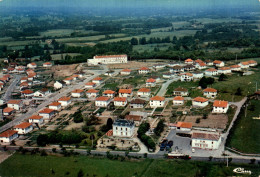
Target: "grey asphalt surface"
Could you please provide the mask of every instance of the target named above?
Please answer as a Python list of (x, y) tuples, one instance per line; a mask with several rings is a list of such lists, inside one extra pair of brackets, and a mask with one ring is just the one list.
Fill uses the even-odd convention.
[(11, 97), (11, 95), (13, 91), (18, 83), (20, 81), (21, 77), (20, 75), (14, 75), (14, 78), (9, 81), (10, 82), (12, 83), (10, 84), (2, 98), (5, 102), (9, 101)]

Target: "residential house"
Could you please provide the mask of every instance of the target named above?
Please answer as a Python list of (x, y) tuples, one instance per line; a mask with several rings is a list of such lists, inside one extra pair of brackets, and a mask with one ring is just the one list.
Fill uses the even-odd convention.
[(196, 79), (200, 79), (205, 75), (203, 74), (205, 73), (196, 71), (191, 74), (193, 74), (193, 78)]
[(151, 89), (147, 88), (142, 88), (138, 90), (137, 93), (138, 97), (149, 97), (151, 93)]
[(20, 84), (20, 90), (23, 90), (28, 89), (29, 85), (29, 83), (28, 82), (24, 82)]
[(54, 88), (57, 90), (63, 88), (66, 84), (66, 82), (62, 81), (56, 81), (54, 84)]
[(50, 93), (49, 89), (45, 88), (44, 88), (40, 90), (39, 90), (34, 93), (34, 97), (45, 97), (49, 95)]
[(103, 92), (103, 96), (113, 98), (115, 97), (115, 93), (117, 92), (110, 90), (106, 90)]
[(212, 63), (217, 67), (224, 67), (225, 63), (222, 61), (216, 60)]
[(150, 72), (150, 69), (146, 67), (143, 67), (139, 69), (138, 72), (140, 74), (146, 74)]
[(122, 137), (132, 137), (134, 133), (134, 130), (135, 126), (134, 121), (131, 121), (122, 119), (118, 119), (114, 121), (113, 126), (113, 136)]
[(85, 72), (81, 71), (77, 71), (79, 72), (73, 73), (78, 76), (79, 79), (82, 79), (84, 76)]
[(206, 63), (202, 62), (200, 62), (195, 65), (197, 69), (201, 70), (206, 68), (207, 64), (206, 66)]
[(131, 97), (132, 95), (132, 89), (119, 89), (119, 97)]
[(124, 69), (119, 73), (122, 75), (130, 75), (131, 73), (131, 69)]
[(239, 65), (232, 65), (230, 66), (231, 70), (232, 71), (241, 71), (241, 66)]
[(251, 67), (257, 66), (258, 63), (254, 60), (248, 60), (250, 61), (246, 61), (248, 62), (250, 67)]
[(84, 90), (80, 89), (76, 89), (71, 92), (71, 96), (75, 98), (79, 98), (83, 96), (84, 94)]
[(186, 122), (177, 122), (176, 127), (177, 130), (184, 131), (191, 131), (192, 127), (192, 123)]
[(227, 113), (229, 106), (229, 105), (228, 101), (215, 100), (213, 104), (213, 109), (212, 113)]
[(71, 98), (69, 97), (63, 96), (65, 97), (62, 97), (59, 99), (58, 100), (59, 103), (61, 103), (61, 106), (64, 107), (65, 107), (71, 104)]
[(125, 107), (127, 104), (127, 98), (125, 97), (115, 97), (114, 100), (114, 106), (121, 106)]
[(146, 87), (155, 87), (156, 85), (156, 80), (152, 78), (150, 78), (146, 80)]
[(206, 70), (205, 73), (206, 76), (214, 76), (218, 75), (218, 70), (214, 68), (210, 68)]
[(165, 98), (161, 96), (155, 96), (151, 98), (150, 99), (150, 107), (154, 108), (157, 107), (164, 107), (165, 103)]
[(92, 82), (99, 85), (100, 84), (104, 81), (103, 80), (101, 77), (97, 77), (93, 79)]
[(175, 75), (169, 72), (167, 73), (163, 73), (163, 78), (170, 79)]
[(218, 69), (218, 73), (221, 74), (228, 74), (232, 72), (230, 67), (222, 67)]
[(31, 69), (33, 69), (37, 68), (37, 64), (33, 62), (34, 63), (31, 63), (27, 64), (27, 67)]
[(28, 89), (21, 92), (21, 93), (24, 98), (32, 98), (34, 96), (34, 92), (31, 90)]
[(216, 98), (217, 94), (217, 90), (213, 88), (207, 88), (203, 90), (203, 95), (208, 98)]
[(181, 87), (179, 87), (175, 89), (174, 88), (173, 95), (178, 96), (188, 96), (189, 92), (188, 94), (188, 89)]
[(193, 64), (195, 62), (191, 59), (189, 58), (185, 60), (185, 64)]
[(5, 116), (9, 116), (15, 113), (15, 109), (7, 107), (3, 109), (3, 115)]
[(250, 67), (249, 63), (247, 62), (242, 62), (238, 64), (240, 65), (242, 69), (246, 69)]
[(66, 85), (70, 85), (74, 79), (73, 77), (70, 77), (66, 78), (63, 80), (66, 84)]
[(201, 97), (197, 97), (192, 100), (192, 105), (195, 107), (206, 107), (208, 104), (208, 99)]
[(193, 74), (191, 73), (185, 73), (181, 74), (181, 81), (184, 82), (189, 82), (193, 80)]
[(221, 143), (221, 136), (219, 134), (206, 132), (193, 132), (192, 135), (191, 140), (192, 138), (192, 144), (191, 142), (192, 148), (195, 148), (209, 150), (213, 150), (218, 149)]
[(38, 124), (38, 125), (42, 125), (44, 121), (43, 116), (36, 115), (32, 115), (34, 116), (29, 117), (29, 123)]
[(186, 65), (183, 67), (185, 71), (190, 71), (195, 70), (195, 66), (191, 64), (187, 65)]
[(14, 130), (8, 130), (0, 134), (0, 144), (4, 145), (5, 144), (9, 144), (14, 140), (17, 138), (18, 138), (18, 132)]
[(87, 98), (92, 99), (90, 98), (95, 98), (99, 95), (99, 91), (94, 89), (91, 89), (87, 91), (86, 94)]
[(130, 104), (130, 108), (143, 108), (146, 102), (145, 100), (139, 99), (135, 99), (131, 101)]
[(106, 107), (110, 104), (111, 100), (111, 98), (110, 97), (100, 96), (102, 97), (97, 97), (95, 101), (95, 106), (100, 107)]
[(205, 63), (209, 66), (213, 66), (214, 64), (212, 60), (206, 60)]
[(14, 129), (14, 130), (18, 132), (18, 134), (26, 134), (32, 131), (33, 129), (32, 123), (24, 122), (20, 124), (15, 126)]
[(173, 98), (173, 105), (175, 106), (184, 105), (184, 98), (181, 96), (177, 96)]
[(21, 108), (22, 110), (23, 104), (22, 100), (9, 100), (7, 103), (7, 107), (12, 108), (19, 111)]
[(50, 62), (45, 62), (44, 64), (43, 62), (43, 67), (48, 68), (48, 67), (52, 67), (52, 63)]
[(96, 83), (93, 82), (89, 82), (85, 84), (85, 88), (88, 89), (92, 89), (96, 87), (97, 86)]
[(162, 69), (166, 67), (165, 66), (164, 64), (156, 64), (152, 66), (154, 67), (153, 68), (156, 70)]
[(55, 115), (56, 111), (52, 109), (46, 108), (45, 108), (39, 112), (39, 116), (42, 116), (44, 120), (45, 119), (49, 119), (53, 117)]
[(177, 65), (173, 66), (175, 67), (170, 68), (170, 72), (173, 73), (179, 73), (184, 72), (184, 67)]
[(51, 102), (53, 103), (49, 104), (49, 109), (52, 109), (57, 111), (61, 109), (62, 107), (61, 103), (59, 102)]

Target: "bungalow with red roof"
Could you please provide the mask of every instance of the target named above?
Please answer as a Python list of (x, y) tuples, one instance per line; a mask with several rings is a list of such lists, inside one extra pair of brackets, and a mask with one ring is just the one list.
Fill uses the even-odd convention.
[(174, 88), (173, 95), (178, 96), (188, 96), (189, 92), (188, 94), (188, 89), (181, 87), (179, 87), (175, 89)]
[(230, 74), (232, 71), (230, 67), (222, 67), (218, 69), (218, 73), (221, 74)]
[(8, 82), (8, 78), (4, 77), (1, 77), (0, 79), (0, 83), (1, 82), (5, 84)]
[(185, 73), (181, 74), (181, 81), (184, 82), (189, 82), (193, 80), (193, 74), (191, 73)]
[(50, 90), (47, 88), (42, 88), (42, 89), (37, 91), (34, 93), (34, 97), (45, 97), (49, 95), (50, 94)]
[(21, 93), (24, 98), (32, 98), (34, 96), (34, 92), (31, 90), (28, 89), (21, 92)]
[(177, 130), (184, 131), (191, 131), (192, 127), (192, 123), (188, 122), (177, 122), (176, 127)]
[(48, 68), (46, 67), (51, 67), (52, 65), (52, 63), (50, 62), (45, 62), (44, 64), (43, 62), (43, 67)]
[(32, 131), (33, 129), (32, 123), (24, 122), (20, 124), (15, 126), (14, 129), (14, 130), (18, 132), (18, 134), (26, 134)]
[(214, 68), (210, 68), (206, 70), (205, 73), (206, 76), (213, 76), (218, 75), (218, 70)]
[(173, 73), (179, 73), (184, 72), (184, 67), (177, 65), (173, 66), (171, 69), (170, 67), (170, 72)]
[(49, 104), (49, 109), (57, 110), (57, 111), (61, 109), (62, 107), (60, 102), (51, 102), (53, 103)]
[(88, 89), (92, 89), (96, 87), (97, 86), (96, 83), (93, 82), (89, 82), (85, 84), (85, 88)]
[(147, 88), (140, 88), (137, 92), (137, 96), (140, 97), (149, 97), (151, 93), (151, 89)]
[(114, 100), (114, 106), (123, 106), (123, 107), (127, 105), (127, 98), (125, 97), (115, 97)]
[(157, 107), (164, 107), (165, 103), (165, 98), (161, 96), (155, 96), (151, 98), (150, 99), (150, 107), (154, 108)]
[(103, 96), (113, 98), (115, 97), (115, 94), (116, 92), (112, 90), (106, 90), (103, 92)]
[(118, 91), (119, 95), (119, 97), (131, 97), (132, 95), (132, 89), (119, 89), (119, 93)]
[(7, 107), (12, 108), (16, 110), (18, 110), (22, 109), (23, 105), (23, 104), (22, 100), (9, 100), (7, 103)]
[(185, 64), (193, 64), (195, 62), (191, 59), (189, 58), (185, 60)]
[(217, 67), (224, 67), (225, 63), (224, 62), (219, 60), (216, 60), (212, 63)]
[(74, 74), (70, 77), (73, 78), (74, 81), (78, 79), (79, 79), (79, 75), (78, 74)]
[(135, 108), (133, 109), (138, 108), (143, 108), (146, 102), (145, 100), (139, 99), (138, 98), (133, 100), (130, 102), (130, 108)]
[(196, 63), (195, 67), (200, 70), (203, 69), (205, 69), (207, 65), (203, 62), (198, 62), (200, 63)]
[(183, 105), (184, 103), (184, 98), (181, 96), (177, 96), (173, 98), (173, 105), (176, 106)]
[(70, 85), (72, 82), (74, 78), (72, 77), (67, 77), (69, 78), (65, 78), (63, 81), (67, 84), (65, 85)]
[(101, 84), (103, 81), (104, 80), (100, 77), (97, 77), (93, 79), (92, 82), (97, 84)]
[(257, 65), (258, 63), (254, 60), (249, 60), (248, 62), (250, 67), (258, 66)]
[(246, 69), (249, 68), (249, 63), (247, 62), (240, 62), (239, 65), (240, 65), (242, 69)]
[(208, 98), (216, 98), (217, 94), (217, 90), (213, 88), (207, 88), (203, 90), (203, 95)]
[(91, 89), (87, 91), (86, 94), (87, 98), (92, 99), (90, 98), (95, 98), (99, 95), (99, 91), (94, 89)]
[(150, 72), (150, 69), (147, 67), (143, 67), (139, 69), (138, 68), (138, 73), (141, 74), (146, 74)]
[(86, 72), (81, 71), (77, 71), (79, 72), (73, 73), (79, 76), (77, 77), (81, 79), (82, 77), (83, 79), (83, 77), (85, 73)]
[(209, 66), (213, 66), (214, 64), (212, 60), (206, 60), (205, 63)]
[(146, 87), (155, 87), (156, 85), (156, 80), (152, 78), (150, 78), (146, 80)]
[(71, 96), (75, 98), (79, 98), (83, 96), (84, 94), (84, 90), (80, 89), (76, 89), (71, 92)]
[(3, 115), (5, 116), (9, 116), (15, 113), (15, 109), (7, 107), (3, 109)]
[(52, 109), (46, 108), (44, 109), (39, 112), (39, 116), (41, 116), (45, 119), (49, 119), (55, 115), (56, 111)]
[(110, 104), (111, 100), (111, 98), (109, 97), (108, 97), (103, 96), (96, 98), (95, 102), (95, 106), (100, 107), (106, 107)]
[(197, 97), (192, 100), (192, 105), (195, 107), (206, 107), (207, 106), (209, 102), (208, 103), (208, 99), (201, 97)]
[(69, 106), (67, 105), (71, 104), (71, 98), (69, 97), (63, 96), (65, 97), (62, 97), (59, 99), (58, 100), (59, 103), (61, 103), (61, 106), (64, 107)]
[(231, 70), (232, 71), (241, 71), (241, 66), (239, 65), (232, 65), (230, 66)]
[(33, 69), (37, 68), (37, 64), (33, 62), (34, 63), (31, 63), (27, 64), (27, 67), (31, 69)]
[(44, 120), (43, 121), (43, 116), (36, 115), (32, 115), (34, 116), (29, 117), (29, 123), (32, 123), (40, 125), (43, 124)]
[(28, 81), (28, 77), (22, 77), (20, 81), (20, 83), (27, 82)]
[(218, 149), (221, 143), (221, 136), (219, 134), (206, 132), (193, 132), (191, 137), (192, 141), (191, 144), (192, 148), (204, 149), (209, 150), (213, 150)]
[(18, 132), (14, 130), (8, 130), (0, 134), (0, 144), (4, 145), (5, 144), (9, 144), (14, 140), (17, 138), (18, 138)]
[(213, 104), (213, 108), (212, 113), (227, 113), (229, 106), (229, 105), (228, 101), (215, 100)]
[(29, 83), (28, 82), (24, 82), (20, 84), (20, 90), (22, 90), (29, 87)]
[(122, 70), (121, 70), (120, 74), (123, 75), (130, 75), (131, 73), (131, 69), (124, 69)]

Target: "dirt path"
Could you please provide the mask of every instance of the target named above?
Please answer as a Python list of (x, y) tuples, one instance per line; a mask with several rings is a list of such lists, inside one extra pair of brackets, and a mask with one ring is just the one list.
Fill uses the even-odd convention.
[(0, 151), (0, 164), (6, 160), (11, 156), (15, 153), (14, 152), (10, 153), (6, 151)]

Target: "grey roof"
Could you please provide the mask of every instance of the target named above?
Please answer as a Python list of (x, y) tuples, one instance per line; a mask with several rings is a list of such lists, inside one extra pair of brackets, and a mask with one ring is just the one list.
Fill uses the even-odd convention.
[(114, 121), (113, 126), (123, 126), (130, 127), (134, 126), (134, 122), (129, 120), (122, 119), (118, 119)]

